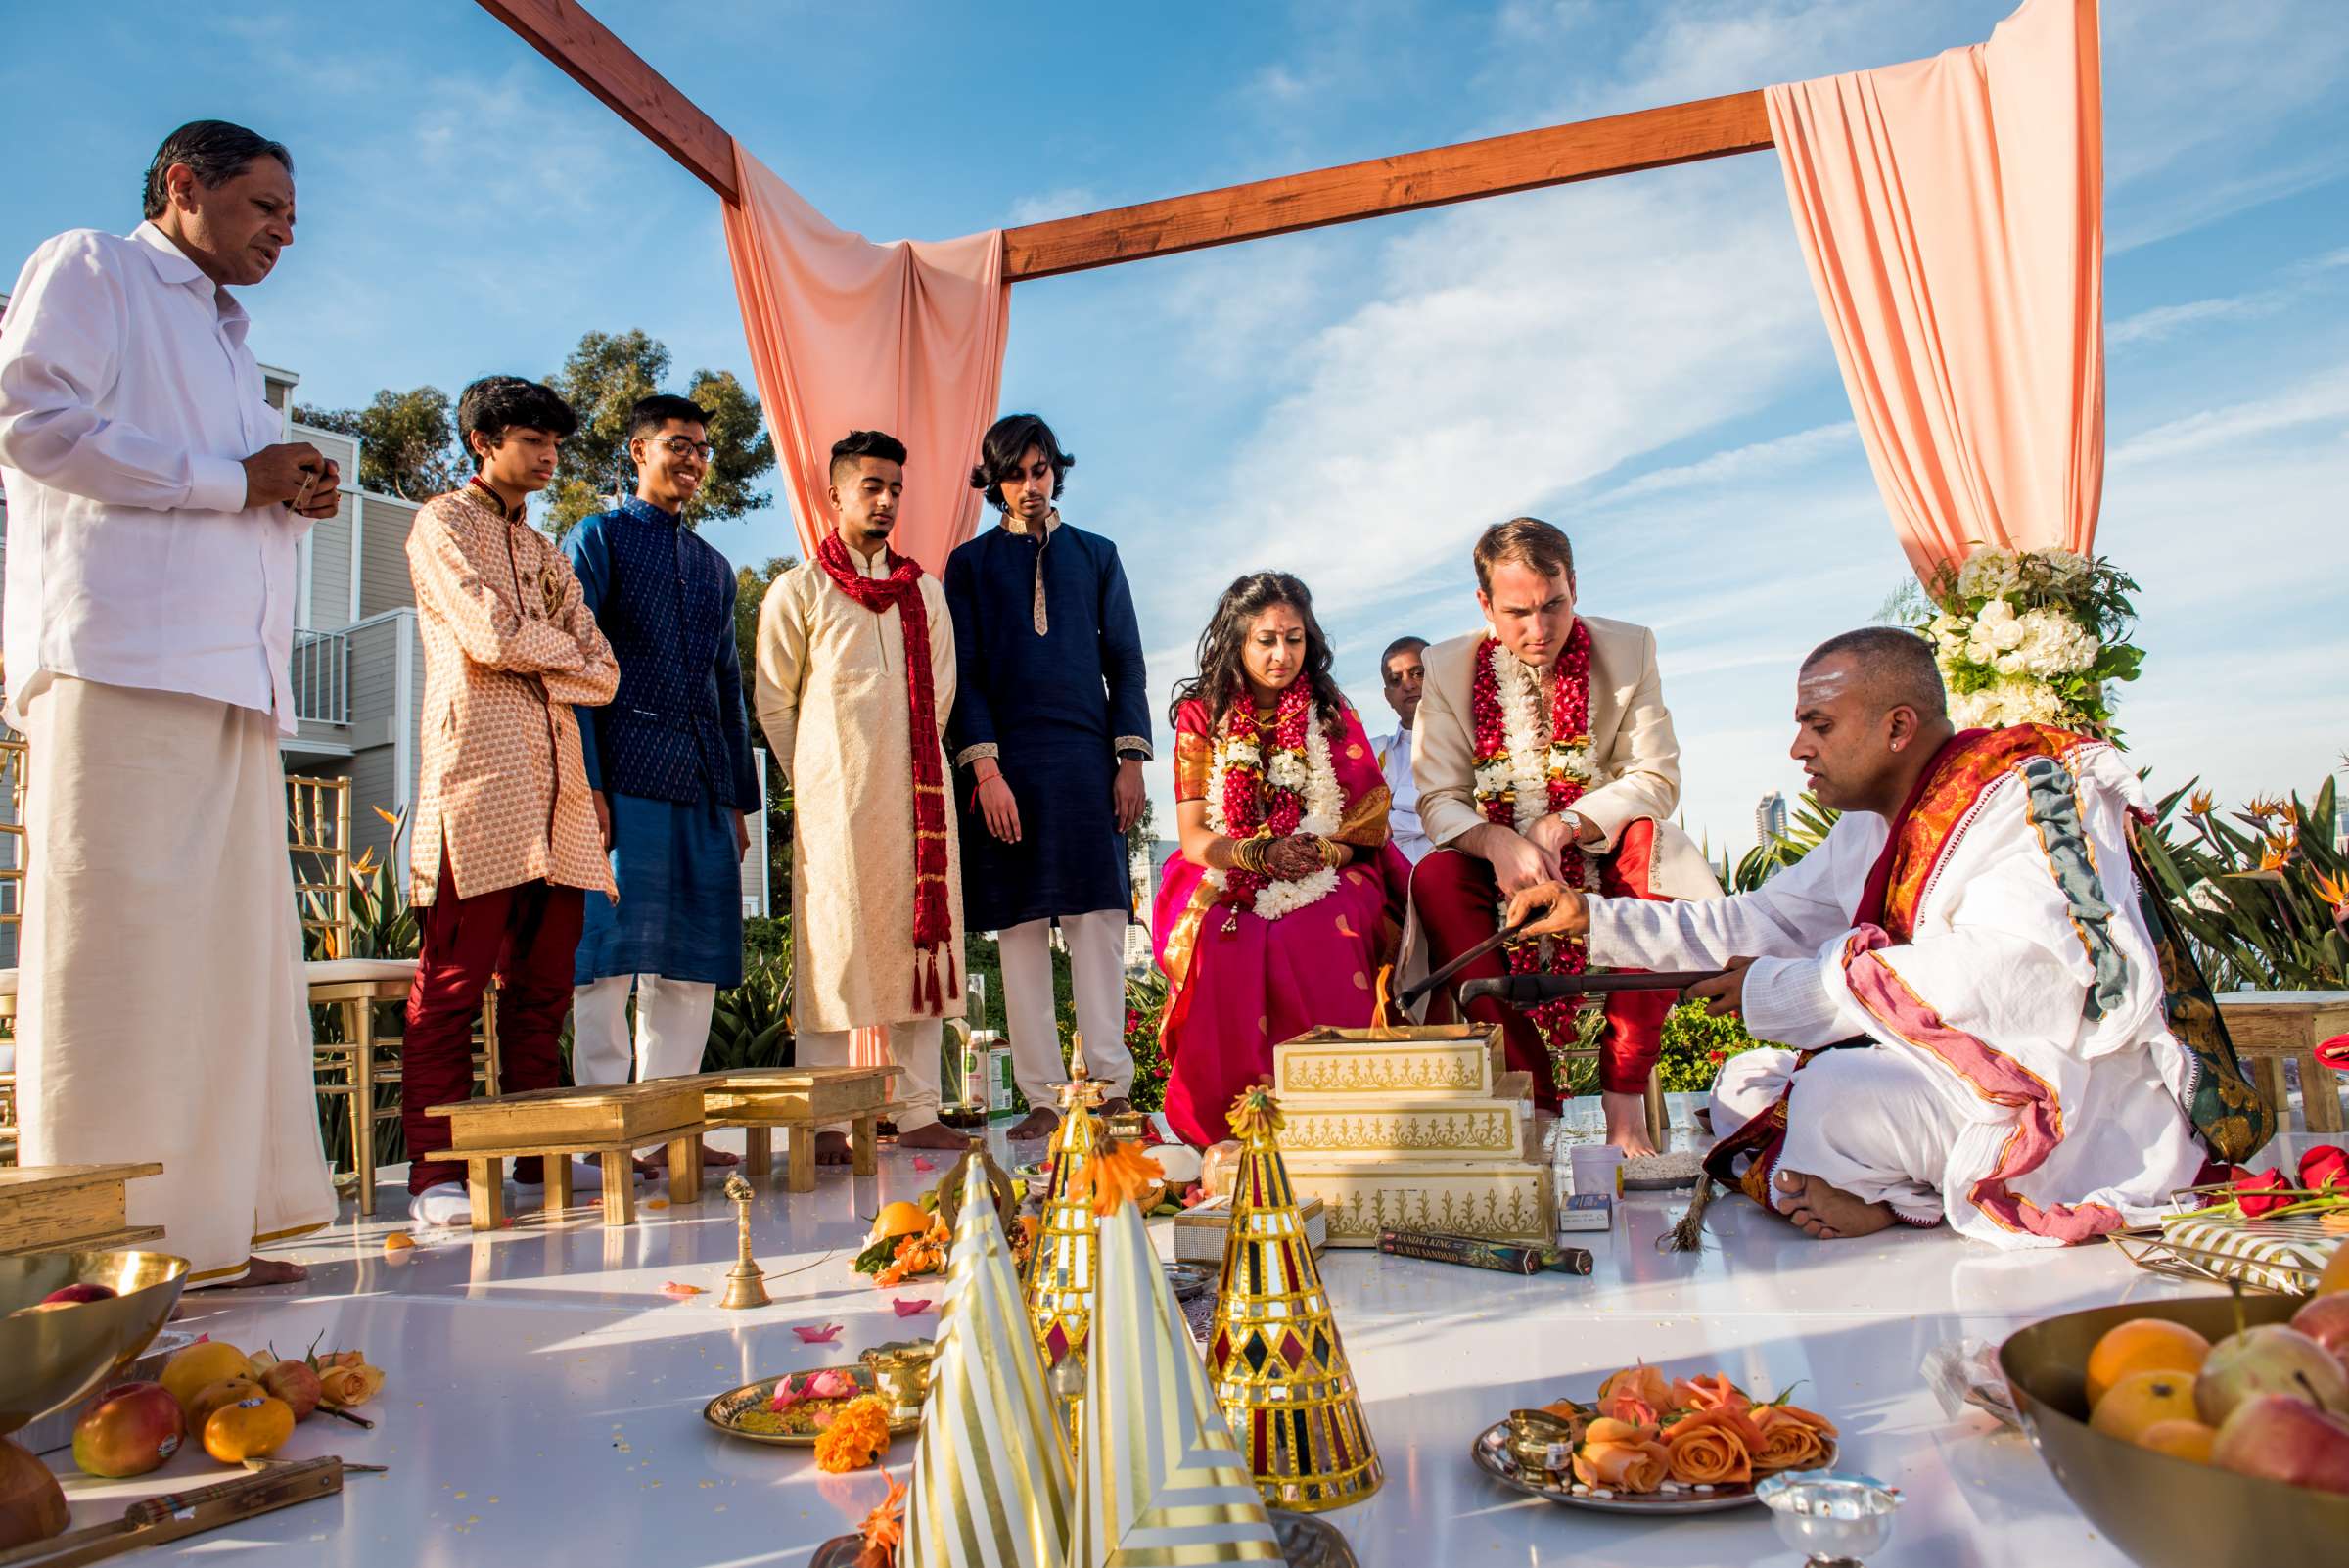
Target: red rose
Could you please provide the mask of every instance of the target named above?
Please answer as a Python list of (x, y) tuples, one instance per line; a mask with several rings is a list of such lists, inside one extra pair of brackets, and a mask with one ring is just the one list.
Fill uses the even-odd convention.
[(2305, 1189), (2322, 1190), (2330, 1187), (2349, 1194), (2349, 1151), (2337, 1145), (2325, 1144), (2310, 1147), (2302, 1154), (2299, 1164), (2299, 1184)]
[(2254, 1218), (2288, 1205), (2296, 1200), (2287, 1195), (2294, 1184), (2279, 1170), (2271, 1170), (2256, 1176), (2239, 1176), (2231, 1183), (2245, 1218)]

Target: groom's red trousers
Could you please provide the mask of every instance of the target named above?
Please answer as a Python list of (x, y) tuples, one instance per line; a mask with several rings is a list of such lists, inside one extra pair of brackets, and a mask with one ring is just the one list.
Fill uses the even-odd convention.
[[(1456, 850), (1438, 850), (1414, 866), (1409, 894), (1429, 945), (1430, 971), (1491, 937), (1497, 928), (1500, 899), (1490, 863)], [(1603, 1092), (1643, 1093), (1660, 1050), (1662, 1026), (1679, 997), (1672, 992), (1616, 992), (1605, 999), (1606, 1026), (1600, 1041), (1599, 1076)], [(1481, 998), (1465, 1009), (1472, 1022), (1502, 1025), (1508, 1069), (1532, 1073), (1538, 1105), (1558, 1110), (1562, 1100), (1549, 1053), (1529, 1014), (1492, 998)], [(1610, 897), (1660, 898), (1648, 890), (1646, 872), (1652, 857), (1653, 824), (1642, 819), (1626, 826), (1615, 851), (1601, 858), (1601, 893)], [(1506, 975), (1506, 956), (1497, 949), (1465, 968), (1451, 984)]]

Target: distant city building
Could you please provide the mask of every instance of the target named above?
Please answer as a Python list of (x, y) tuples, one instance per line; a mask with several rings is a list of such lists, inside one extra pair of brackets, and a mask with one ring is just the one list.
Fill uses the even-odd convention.
[(1768, 850), (1773, 844), (1787, 838), (1789, 829), (1789, 807), (1782, 792), (1773, 791), (1760, 798), (1755, 816), (1758, 847)]

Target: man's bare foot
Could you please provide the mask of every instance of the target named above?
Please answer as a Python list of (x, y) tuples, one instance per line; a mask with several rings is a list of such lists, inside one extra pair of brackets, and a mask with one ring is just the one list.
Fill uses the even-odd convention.
[(1104, 1120), (1129, 1114), (1132, 1109), (1129, 1098), (1124, 1096), (1117, 1096), (1107, 1100), (1100, 1106), (1097, 1114)]
[(1059, 1118), (1051, 1109), (1036, 1105), (1023, 1119), (1008, 1130), (1006, 1136), (1013, 1141), (1031, 1141), (1047, 1137), (1059, 1127)]
[(1781, 1169), (1773, 1178), (1777, 1209), (1799, 1228), (1816, 1239), (1842, 1239), (1866, 1235), (1885, 1229), (1895, 1222), (1895, 1216), (1887, 1204), (1866, 1202), (1813, 1176)]
[[(729, 1152), (723, 1151), (704, 1141), (702, 1163), (705, 1169), (730, 1167), (739, 1163), (739, 1157)], [(666, 1172), (668, 1165), (668, 1148), (665, 1145), (638, 1163), (639, 1172), (647, 1175)]]
[(848, 1134), (834, 1130), (824, 1130), (817, 1133), (815, 1145), (815, 1163), (820, 1166), (844, 1166), (852, 1163), (852, 1149)]
[(1624, 1151), (1627, 1158), (1654, 1156), (1658, 1151), (1648, 1132), (1644, 1096), (1636, 1093), (1604, 1092), (1601, 1097), (1606, 1127), (1606, 1142)]
[(899, 1132), (898, 1141), (899, 1148), (963, 1151), (969, 1146), (970, 1136), (935, 1120)]
[(247, 1271), (239, 1277), (221, 1282), (216, 1288), (227, 1289), (256, 1288), (300, 1282), (308, 1279), (308, 1271), (305, 1266), (280, 1260), (269, 1260), (254, 1256), (249, 1258)]

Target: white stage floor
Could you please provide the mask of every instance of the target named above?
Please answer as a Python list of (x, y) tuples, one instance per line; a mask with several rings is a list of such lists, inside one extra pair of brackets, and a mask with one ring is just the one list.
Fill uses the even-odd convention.
[[(727, 1440), (700, 1419), (708, 1398), (760, 1376), (845, 1362), (874, 1344), (936, 1332), (935, 1316), (897, 1317), (891, 1299), (938, 1295), (938, 1281), (883, 1293), (848, 1268), (879, 1204), (935, 1182), (891, 1147), (875, 1179), (829, 1172), (803, 1197), (768, 1188), (754, 1207), (755, 1242), (775, 1305), (741, 1314), (714, 1305), (735, 1250), (733, 1208), (714, 1194), (696, 1207), (646, 1212), (635, 1228), (608, 1232), (587, 1209), (549, 1229), (530, 1212), (499, 1234), (441, 1233), (393, 1267), (381, 1243), (403, 1220), (352, 1221), (274, 1253), (310, 1264), (308, 1283), (272, 1291), (191, 1295), (185, 1325), (246, 1348), (359, 1347), (390, 1374), (372, 1434), (318, 1417), (299, 1428), (282, 1457), (328, 1453), (391, 1466), (389, 1475), (351, 1477), (345, 1495), (185, 1542), (176, 1550), (219, 1559), (333, 1565), (631, 1563), (675, 1568), (806, 1564), (819, 1541), (851, 1530), (884, 1491), (878, 1474), (820, 1477), (808, 1453)], [(1644, 1358), (1679, 1375), (1719, 1369), (1765, 1396), (1800, 1382), (1795, 1401), (1840, 1423), (1844, 1464), (1899, 1486), (1907, 1497), (1886, 1564), (2105, 1567), (2125, 1561), (2071, 1506), (2025, 1440), (1976, 1413), (1947, 1420), (1917, 1372), (1930, 1347), (1960, 1336), (1998, 1340), (2028, 1321), (2066, 1310), (2180, 1294), (2107, 1247), (2012, 1254), (1903, 1227), (1858, 1242), (1814, 1243), (1741, 1199), (1716, 1199), (1701, 1256), (1656, 1251), (1681, 1197), (1628, 1199), (1610, 1234), (1566, 1237), (1597, 1254), (1593, 1275), (1522, 1278), (1346, 1250), (1324, 1254), (1322, 1268), (1388, 1473), (1380, 1495), (1332, 1515), (1367, 1567), (1582, 1564), (1650, 1568), (1799, 1562), (1778, 1545), (1762, 1508), (1678, 1521), (1601, 1518), (1506, 1492), (1470, 1465), (1471, 1437), (1511, 1408), (1589, 1390), (1607, 1371)], [(114, 1484), (79, 1476), (60, 1453), (77, 1526), (112, 1517), (132, 1498), (222, 1475), (202, 1453), (183, 1453), (157, 1475)], [(838, 1348), (801, 1345), (792, 1324), (841, 1323)], [(709, 1290), (679, 1302), (661, 1293), (671, 1280)], [(911, 1440), (900, 1440), (889, 1468), (904, 1475)], [(385, 1209), (400, 1208), (400, 1183), (387, 1181)]]

